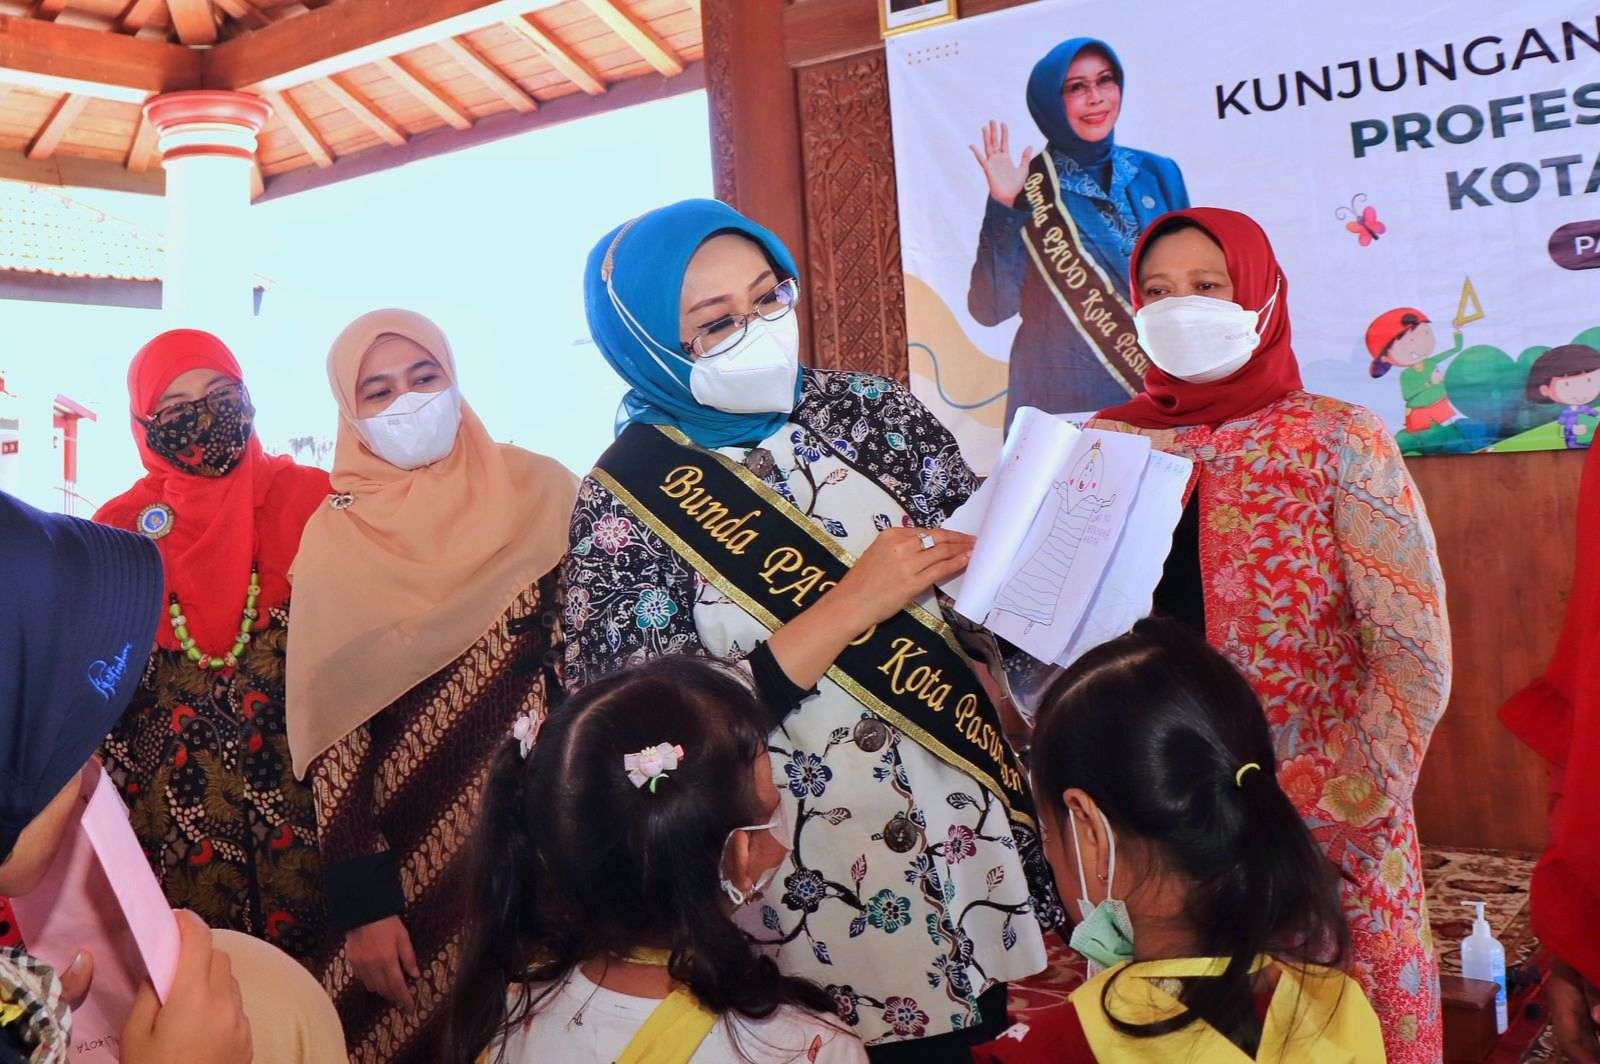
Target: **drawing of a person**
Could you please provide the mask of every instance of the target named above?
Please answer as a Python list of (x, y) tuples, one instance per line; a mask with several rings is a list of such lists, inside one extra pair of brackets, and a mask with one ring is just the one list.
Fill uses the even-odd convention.
[(1366, 345), (1372, 357), (1370, 374), (1374, 379), (1383, 377), (1392, 367), (1401, 367), (1400, 386), (1406, 409), (1404, 432), (1419, 435), (1455, 420), (1459, 415), (1449, 399), (1444, 381), (1444, 363), (1461, 352), (1463, 345), (1462, 332), (1455, 330), (1451, 348), (1435, 354), (1435, 337), (1431, 322), (1419, 309), (1400, 307), (1384, 312), (1372, 321), (1365, 334)]
[(1600, 397), (1600, 351), (1585, 344), (1570, 344), (1553, 348), (1537, 358), (1530, 368), (1526, 394), (1530, 402), (1557, 404), (1563, 407), (1558, 419), (1562, 428), (1565, 445), (1568, 449), (1581, 449), (1590, 445), (1593, 434), (1589, 423), (1580, 419), (1600, 417), (1600, 412), (1594, 405)]
[(1104, 473), (1104, 457), (1097, 442), (1069, 473), (1068, 478), (1052, 485), (1061, 500), (1054, 516), (1051, 530), (1024, 565), (1003, 588), (997, 599), (996, 608), (1026, 618), (1030, 623), (1053, 624), (1055, 610), (1093, 516), (1110, 505), (1114, 499), (1095, 496)]
[[(1027, 85), (1028, 108), (1044, 138), (1057, 186), (1045, 190), (1052, 205), (1058, 200), (1070, 217), (1083, 257), (1098, 266), (1111, 287), (1106, 296), (1127, 299), (1129, 258), (1138, 232), (1162, 213), (1189, 205), (1179, 165), (1162, 155), (1116, 145), (1114, 129), (1120, 115), (1125, 79), (1122, 65), (1108, 43), (1081, 36), (1057, 45), (1034, 66)], [(1031, 145), (1013, 157), (1007, 125), (991, 120), (981, 132), (982, 146), (971, 148), (987, 180), (989, 194), (969, 283), (968, 308), (975, 321), (992, 327), (1021, 314), (1022, 322), (1011, 347), (1006, 423), (1020, 406), (1030, 405), (1052, 413), (1078, 412), (1125, 400), (1138, 386), (1121, 381), (1105, 364), (1110, 352), (1097, 353), (1029, 255), (1021, 235), (1031, 220), (1023, 189), (1035, 156)]]

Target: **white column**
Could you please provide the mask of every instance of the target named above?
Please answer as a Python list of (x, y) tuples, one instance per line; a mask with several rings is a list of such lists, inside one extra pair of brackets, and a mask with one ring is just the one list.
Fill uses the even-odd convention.
[(185, 91), (156, 96), (145, 105), (145, 113), (157, 133), (166, 180), (168, 215), (166, 266), (163, 282), (163, 309), (172, 327), (203, 328), (225, 338), (237, 336), (249, 322), (252, 311), (253, 269), (247, 220), (257, 136), (272, 112), (267, 102), (248, 94), (228, 91)]

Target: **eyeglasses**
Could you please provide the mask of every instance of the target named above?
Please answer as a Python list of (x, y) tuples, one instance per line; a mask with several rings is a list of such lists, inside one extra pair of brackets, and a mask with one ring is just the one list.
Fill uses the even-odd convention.
[(242, 382), (233, 382), (210, 390), (201, 399), (174, 403), (155, 412), (145, 423), (163, 426), (171, 425), (180, 419), (190, 410), (201, 404), (213, 414), (220, 415), (240, 410), (248, 401), (248, 393)]
[(1112, 88), (1118, 86), (1119, 82), (1116, 74), (1111, 71), (1105, 71), (1091, 83), (1087, 78), (1082, 79), (1076, 78), (1066, 83), (1063, 88), (1065, 95), (1074, 99), (1084, 99), (1090, 95), (1091, 85), (1098, 95), (1109, 93)]
[(781, 282), (754, 302), (754, 313), (746, 315), (728, 315), (714, 321), (701, 330), (691, 341), (680, 345), (685, 354), (703, 358), (727, 352), (744, 338), (751, 320), (755, 318), (770, 322), (780, 320), (793, 310), (800, 296), (798, 281), (792, 277)]

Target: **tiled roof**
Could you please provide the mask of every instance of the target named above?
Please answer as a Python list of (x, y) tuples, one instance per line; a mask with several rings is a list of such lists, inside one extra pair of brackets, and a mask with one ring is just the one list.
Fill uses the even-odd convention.
[(160, 280), (164, 253), (159, 238), (97, 209), (74, 200), (52, 188), (0, 180), (0, 269), (60, 276), (130, 280)]

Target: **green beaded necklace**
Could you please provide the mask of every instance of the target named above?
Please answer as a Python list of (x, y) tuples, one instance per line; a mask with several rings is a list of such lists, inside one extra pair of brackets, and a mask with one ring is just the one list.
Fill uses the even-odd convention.
[(222, 657), (206, 655), (197, 645), (187, 630), (187, 620), (176, 594), (170, 594), (169, 619), (181, 647), (189, 660), (202, 670), (219, 670), (236, 667), (239, 659), (251, 638), (250, 632), (258, 615), (257, 603), (261, 588), (259, 582), (258, 568), (253, 565), (246, 600), (237, 638), (230, 651)]

